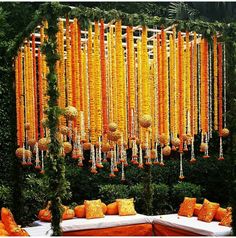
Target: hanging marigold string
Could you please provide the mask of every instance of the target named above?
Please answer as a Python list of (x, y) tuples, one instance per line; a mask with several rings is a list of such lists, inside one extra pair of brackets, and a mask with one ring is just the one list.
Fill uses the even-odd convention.
[(223, 122), (223, 105), (222, 98), (223, 88), (222, 71), (222, 45), (220, 42), (218, 45), (218, 96), (219, 94), (218, 100), (219, 110), (218, 108), (219, 114), (219, 119), (218, 117), (219, 123), (219, 135), (222, 136)]
[(97, 21), (95, 21), (94, 38), (94, 75), (95, 91), (96, 93), (94, 94), (95, 98), (96, 110), (96, 128), (97, 138), (101, 136), (102, 136), (102, 98), (101, 91), (102, 93), (101, 71), (100, 56), (99, 37), (99, 26)]
[(96, 137), (95, 126), (96, 128), (95, 113), (95, 98), (94, 93), (95, 95), (94, 86), (94, 81), (93, 62), (92, 43), (92, 27), (90, 24), (88, 31), (87, 51), (88, 72), (89, 86), (89, 93), (90, 103), (89, 101), (90, 109), (90, 139), (93, 144), (95, 143), (97, 138)]
[(108, 113), (107, 95), (107, 91), (106, 72), (106, 64), (105, 51), (104, 32), (104, 21), (102, 20), (100, 20), (100, 46), (101, 64), (101, 72), (102, 90), (102, 109), (103, 127), (103, 132), (105, 135), (108, 131), (108, 116), (107, 111)]
[(20, 109), (20, 99), (21, 99), (19, 91), (19, 83), (20, 85), (19, 76), (19, 52), (18, 55), (15, 59), (15, 76), (16, 92), (16, 111), (17, 127), (17, 143), (18, 147), (20, 144), (20, 140), (22, 139), (20, 139), (22, 135), (21, 136), (20, 125), (21, 121), (20, 120), (20, 111), (19, 113)]
[(218, 128), (218, 66), (217, 68), (218, 63), (217, 58), (218, 60), (217, 47), (217, 39), (216, 35), (214, 35), (213, 40), (213, 47), (214, 67), (214, 99), (214, 129), (217, 130)]
[(179, 65), (178, 69), (179, 79), (179, 136), (180, 142), (179, 151), (182, 155), (183, 149), (183, 130), (184, 132), (183, 123), (183, 119), (184, 115), (183, 110), (184, 112), (183, 103), (183, 90), (184, 90), (183, 86), (183, 82), (182, 67), (182, 57), (183, 49), (181, 32), (178, 32), (178, 61)]
[(162, 135), (163, 131), (163, 127), (164, 123), (163, 118), (163, 108), (162, 106), (163, 102), (163, 98), (162, 83), (163, 85), (162, 76), (162, 56), (161, 51), (162, 53), (161, 47), (160, 36), (158, 33), (157, 38), (157, 44), (158, 62), (158, 103), (159, 101), (158, 107), (159, 117), (158, 115), (159, 121), (159, 127), (158, 132), (159, 130), (159, 135)]
[(71, 106), (72, 104), (72, 71), (71, 56), (70, 31), (69, 20), (70, 19), (66, 18), (66, 82), (67, 100), (67, 106)]
[(37, 104), (38, 106), (37, 101), (38, 101), (37, 84), (37, 74), (36, 70), (37, 72), (36, 63), (36, 51), (35, 38), (35, 34), (32, 34), (32, 52), (33, 56), (32, 54), (33, 60), (33, 74), (34, 90), (34, 97), (35, 101), (34, 99), (35, 111), (34, 110), (35, 116), (34, 115), (35, 120), (35, 139), (38, 140), (38, 109)]

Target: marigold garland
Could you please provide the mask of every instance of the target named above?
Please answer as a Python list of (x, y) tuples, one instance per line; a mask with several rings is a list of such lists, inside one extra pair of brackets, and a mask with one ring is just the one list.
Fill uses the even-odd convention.
[(104, 134), (106, 134), (108, 130), (108, 117), (107, 113), (108, 109), (107, 98), (107, 91), (106, 72), (106, 66), (105, 51), (104, 32), (104, 21), (102, 20), (100, 20), (100, 25), (101, 23), (100, 30), (100, 46), (101, 64), (101, 72), (102, 90), (102, 108), (103, 126), (103, 130)]
[(220, 137), (222, 137), (223, 121), (223, 100), (222, 102), (223, 88), (222, 71), (222, 45), (220, 42), (218, 45), (218, 96), (219, 94), (218, 101), (218, 108), (219, 106), (218, 113), (219, 119), (218, 123), (219, 127), (219, 133)]
[[(90, 25), (88, 34), (80, 29), (80, 24), (75, 17), (70, 25), (67, 17), (64, 31), (63, 18), (58, 21), (57, 50), (60, 58), (56, 64), (59, 96), (58, 103), (62, 109), (68, 106), (74, 106), (78, 115), (72, 129), (70, 121), (62, 140), (66, 141), (68, 136), (70, 142), (73, 134), (73, 156), (80, 154), (79, 164), (82, 164), (82, 144), (87, 140), (95, 146), (97, 141), (107, 143), (108, 122), (116, 127), (109, 127), (108, 139), (111, 141), (110, 148), (114, 153), (112, 172), (117, 171), (119, 163), (127, 164), (125, 152), (126, 146), (132, 147), (134, 159), (132, 160), (135, 164), (137, 142), (144, 151), (147, 166), (151, 164), (151, 149), (159, 149), (159, 142), (164, 152), (167, 147), (170, 155), (169, 139), (171, 135), (172, 150), (179, 150), (182, 159), (182, 153), (187, 150), (187, 145), (191, 145), (191, 157), (194, 161), (194, 134), (198, 134), (198, 126), (202, 131), (202, 142), (208, 143), (209, 120), (210, 95), (211, 81), (208, 67), (211, 51), (208, 52), (208, 44), (206, 39), (198, 39), (195, 31), (191, 43), (189, 32), (183, 33), (179, 32), (177, 40), (175, 29), (171, 35), (162, 29), (160, 34), (148, 38), (148, 27), (142, 26), (142, 35), (137, 36), (136, 29), (131, 26), (126, 27), (126, 34), (122, 32), (121, 21), (117, 21), (115, 25), (111, 24), (105, 25), (102, 19), (99, 24), (96, 20), (94, 28)], [(45, 59), (45, 55), (40, 53), (40, 47), (36, 55), (36, 46), (35, 35), (32, 34), (32, 43), (26, 42), (23, 51), (23, 59), (20, 51), (15, 60), (17, 126), (17, 142), (20, 147), (32, 145), (32, 139), (38, 139), (38, 124), (40, 120), (40, 139), (50, 134), (48, 130), (44, 132), (45, 120), (44, 110), (47, 106), (47, 83), (45, 79), (48, 72)], [(223, 72), (222, 47), (219, 43), (217, 53), (217, 41), (215, 36), (213, 44), (214, 66), (214, 115), (217, 119), (220, 136), (222, 136), (223, 123), (222, 80)], [(93, 161), (92, 170), (97, 173), (96, 166), (102, 168), (101, 147), (100, 142), (91, 157)], [(48, 27), (45, 21), (40, 29), (40, 40), (42, 46), (47, 40), (43, 32)], [(60, 124), (66, 128), (65, 119), (61, 117)], [(182, 163), (181, 158), (181, 173), (179, 177), (183, 178)], [(215, 88), (219, 83), (219, 88), (215, 94)], [(24, 158), (24, 162), (30, 162), (30, 159)], [(160, 159), (164, 165), (163, 154)], [(66, 48), (64, 48), (64, 39), (65, 38)], [(105, 156), (110, 154), (104, 151)], [(154, 156), (155, 162), (159, 160)], [(167, 34), (169, 34), (169, 42), (167, 38)], [(124, 42), (126, 36), (126, 46)]]
[(99, 40), (99, 26), (97, 21), (95, 22), (94, 37), (94, 69), (94, 75), (95, 91), (96, 93), (94, 94), (95, 98), (96, 110), (96, 128), (97, 138), (101, 136), (102, 136), (102, 97), (101, 92), (102, 88), (101, 75), (100, 53)]
[(214, 76), (214, 129), (217, 130), (218, 128), (218, 96), (218, 66), (217, 68), (218, 62), (217, 45), (217, 39), (216, 35), (214, 35), (213, 40), (213, 48), (214, 66), (214, 72), (213, 70)]

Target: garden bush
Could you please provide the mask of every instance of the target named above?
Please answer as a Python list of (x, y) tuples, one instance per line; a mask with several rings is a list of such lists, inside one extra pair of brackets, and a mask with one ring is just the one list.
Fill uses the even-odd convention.
[(12, 195), (12, 191), (10, 187), (4, 185), (0, 185), (0, 207), (10, 207), (12, 204), (12, 198), (11, 200)]
[(201, 186), (199, 185), (194, 184), (187, 182), (180, 182), (180, 183), (173, 185), (172, 190), (172, 199), (173, 207), (176, 209), (178, 209), (181, 202), (183, 201), (184, 197), (195, 197), (198, 199), (202, 198), (201, 197)]
[(99, 186), (99, 197), (104, 203), (108, 204), (114, 202), (116, 199), (121, 198), (129, 198), (129, 190), (127, 185), (120, 185), (114, 184), (116, 185), (108, 184), (107, 185), (103, 185)]

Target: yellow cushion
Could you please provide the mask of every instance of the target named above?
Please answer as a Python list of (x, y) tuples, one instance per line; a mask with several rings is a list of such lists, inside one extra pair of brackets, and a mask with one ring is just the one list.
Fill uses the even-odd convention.
[(196, 202), (196, 198), (193, 198), (185, 197), (183, 203), (181, 203), (180, 208), (178, 212), (178, 215), (183, 216), (192, 217), (193, 215)]
[(202, 205), (203, 204), (196, 203), (194, 209), (194, 213), (193, 214), (194, 216), (198, 216), (200, 209), (201, 211)]
[(103, 210), (102, 207), (102, 203), (100, 199), (96, 200), (85, 200), (84, 204), (85, 206), (85, 211), (87, 220), (88, 219), (99, 218), (103, 218), (104, 216)]
[(217, 210), (219, 207), (220, 206), (219, 203), (215, 203), (211, 202), (206, 199), (204, 199), (204, 202), (202, 207), (200, 211), (199, 210), (198, 219), (199, 220), (207, 222), (211, 222), (213, 219), (217, 211)]
[(232, 221), (232, 208), (227, 208), (227, 212), (225, 216), (221, 221), (219, 224), (219, 225), (231, 227)]
[(225, 217), (227, 213), (227, 209), (226, 209), (219, 207), (214, 217), (214, 220), (219, 221), (220, 221)]
[(134, 207), (134, 199), (132, 198), (128, 199), (116, 199), (116, 200), (118, 207), (118, 212), (120, 216), (135, 215), (137, 214)]

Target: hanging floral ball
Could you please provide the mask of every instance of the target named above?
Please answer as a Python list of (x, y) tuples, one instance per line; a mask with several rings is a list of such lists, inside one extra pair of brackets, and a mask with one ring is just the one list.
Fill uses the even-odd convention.
[(115, 132), (117, 129), (117, 124), (113, 122), (109, 123), (108, 127), (111, 132)]
[(32, 147), (34, 147), (35, 143), (36, 145), (36, 140), (34, 139), (29, 139), (28, 141), (28, 145)]
[(142, 150), (146, 150), (148, 148), (148, 144), (146, 142), (142, 142), (141, 147)]
[(66, 154), (71, 152), (72, 151), (72, 147), (71, 143), (67, 142), (63, 142), (64, 151)]
[(230, 132), (227, 128), (223, 128), (222, 131), (222, 137), (228, 137), (230, 133)]
[(196, 163), (196, 158), (191, 158), (190, 162), (191, 164)]
[(173, 138), (171, 142), (173, 146), (178, 147), (179, 147), (181, 142), (179, 138), (175, 137), (177, 138)]
[(181, 180), (181, 181), (185, 179), (185, 176), (181, 175), (179, 176), (179, 180)]
[(25, 158), (27, 159), (32, 157), (32, 152), (29, 150), (25, 150)]
[(165, 146), (162, 151), (162, 152), (164, 156), (169, 156), (171, 153), (171, 147), (169, 146)]
[(17, 148), (17, 149), (15, 153), (16, 157), (21, 159), (22, 157), (23, 159), (23, 150), (25, 149), (21, 148)]
[(61, 126), (60, 129), (60, 133), (64, 135), (68, 135), (69, 131), (69, 128), (66, 126)]
[(83, 144), (83, 150), (87, 151), (91, 149), (91, 143), (87, 142)]
[(187, 141), (188, 137), (187, 134), (183, 134), (182, 137), (183, 137), (183, 141)]
[(121, 133), (119, 131), (115, 131), (114, 134), (114, 140), (116, 141), (120, 139), (121, 137)]
[(152, 149), (150, 152), (150, 157), (151, 159), (155, 159), (157, 157), (157, 153), (156, 149)]
[(45, 128), (46, 128), (47, 120), (46, 118), (43, 118), (41, 121), (42, 126)]
[(95, 145), (96, 148), (99, 148), (99, 144), (101, 146), (102, 145), (101, 142), (96, 142)]
[(103, 153), (110, 151), (110, 144), (108, 143), (103, 143), (102, 146), (101, 150), (103, 151), (101, 152), (105, 152)]
[(151, 126), (152, 122), (152, 117), (150, 115), (146, 114), (141, 117), (139, 122), (141, 127), (147, 128)]
[(47, 138), (41, 138), (38, 142), (38, 147), (41, 151), (45, 151), (48, 150), (49, 139)]
[(206, 152), (208, 148), (208, 147), (207, 143), (201, 143), (200, 148), (200, 152)]
[(26, 130), (30, 130), (30, 123), (25, 123), (25, 128)]
[(67, 120), (73, 120), (78, 116), (78, 112), (76, 108), (72, 106), (69, 106), (65, 108), (64, 116), (65, 116)]
[(168, 144), (168, 138), (167, 137), (164, 133), (160, 135), (159, 139), (160, 143), (165, 145)]
[(111, 159), (112, 155), (112, 151), (108, 151), (106, 157), (107, 159)]

